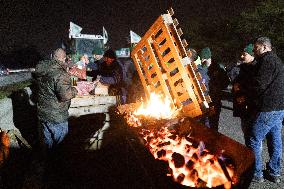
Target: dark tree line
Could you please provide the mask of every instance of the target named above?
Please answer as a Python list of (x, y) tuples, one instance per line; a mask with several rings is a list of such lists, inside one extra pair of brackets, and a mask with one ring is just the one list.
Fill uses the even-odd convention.
[[(244, 3), (242, 8), (235, 4), (235, 12), (231, 12), (231, 14), (225, 14), (220, 9), (216, 9), (208, 17), (204, 22), (204, 17), (191, 19), (185, 24), (185, 36), (191, 42), (191, 46), (199, 50), (204, 47), (207, 46), (211, 47), (214, 56), (217, 61), (227, 64), (233, 63), (239, 56), (245, 45), (254, 41), (257, 37), (264, 36), (271, 38), (274, 49), (281, 58), (284, 59), (284, 1), (278, 0), (262, 0), (260, 1), (251, 1), (247, 4)], [(224, 6), (234, 6), (234, 4), (227, 4)], [(217, 16), (219, 14), (224, 14), (223, 17)], [(224, 1), (225, 4), (232, 1)], [(232, 11), (232, 9), (228, 8)]]

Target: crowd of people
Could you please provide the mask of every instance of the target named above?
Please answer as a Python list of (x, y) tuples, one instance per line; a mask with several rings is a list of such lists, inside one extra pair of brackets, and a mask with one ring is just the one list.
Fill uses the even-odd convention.
[[(281, 173), (282, 149), (282, 141), (281, 132), (283, 124), (284, 114), (284, 66), (281, 60), (272, 50), (272, 45), (270, 39), (266, 37), (260, 37), (253, 43), (248, 44), (243, 50), (240, 56), (240, 61), (232, 68), (230, 72), (227, 72), (222, 65), (212, 61), (211, 50), (207, 47), (202, 49), (198, 56), (194, 55), (197, 53), (192, 48), (190, 50), (194, 56), (193, 60), (197, 66), (198, 70), (202, 77), (199, 84), (205, 84), (207, 91), (204, 92), (205, 95), (209, 94), (211, 101), (209, 105), (209, 113), (200, 120), (204, 125), (218, 132), (219, 119), (221, 108), (222, 90), (226, 88), (231, 81), (232, 85), (233, 107), (233, 116), (241, 118), (241, 127), (244, 135), (245, 145), (251, 149), (255, 155), (255, 164), (253, 182), (263, 182), (265, 178), (276, 183), (280, 183)], [(266, 164), (266, 168), (263, 172), (262, 153), (262, 144), (266, 138), (267, 142), (270, 159)]]
[[(208, 127), (218, 132), (219, 120), (221, 109), (222, 90), (228, 86), (230, 81), (232, 82), (233, 106), (234, 116), (240, 117), (245, 140), (245, 145), (253, 150), (255, 157), (254, 176), (253, 181), (258, 182), (264, 182), (264, 177), (271, 181), (280, 183), (282, 154), (282, 143), (281, 132), (284, 115), (284, 66), (282, 62), (272, 50), (272, 45), (270, 39), (266, 37), (260, 37), (255, 42), (247, 45), (244, 49), (240, 57), (242, 62), (234, 68), (232, 72), (227, 73), (224, 67), (213, 60), (210, 48), (206, 47), (198, 54), (192, 49), (193, 61), (197, 64), (198, 70), (202, 77), (199, 84), (204, 84), (207, 89), (204, 93), (209, 95), (211, 99), (209, 106), (210, 111), (201, 121)], [(40, 62), (36, 67), (34, 78), (36, 82), (37, 90), (37, 104), (41, 142), (40, 144), (46, 149), (52, 149), (62, 141), (68, 132), (68, 109), (70, 105), (70, 101), (81, 90), (77, 87), (72, 85), (70, 78), (69, 69), (74, 66), (80, 69), (86, 68), (86, 74), (93, 80), (110, 86), (110, 93), (120, 96), (120, 103), (127, 103), (127, 73), (122, 62), (118, 60), (114, 51), (110, 48), (104, 52), (100, 49), (94, 49), (91, 61), (87, 55), (82, 55), (79, 61), (70, 66), (65, 60), (67, 55), (63, 49), (57, 49), (54, 53), (53, 59)], [(270, 159), (267, 164), (265, 174), (263, 174), (263, 169), (261, 153), (262, 153), (262, 142), (267, 139)]]
[[(252, 149), (255, 155), (255, 159), (254, 176), (253, 181), (258, 182), (264, 182), (264, 177), (273, 182), (279, 183), (281, 175), (282, 147), (282, 141), (281, 132), (283, 124), (284, 114), (284, 66), (281, 60), (272, 50), (272, 45), (270, 39), (266, 37), (260, 37), (252, 44), (247, 45), (241, 56), (243, 63), (239, 65), (239, 72), (233, 80), (234, 110), (235, 115), (240, 117), (242, 122), (242, 128), (244, 132), (245, 144)], [(270, 157), (270, 159), (266, 166), (266, 169), (263, 173), (262, 154), (262, 144), (265, 139), (267, 139), (268, 150)]]

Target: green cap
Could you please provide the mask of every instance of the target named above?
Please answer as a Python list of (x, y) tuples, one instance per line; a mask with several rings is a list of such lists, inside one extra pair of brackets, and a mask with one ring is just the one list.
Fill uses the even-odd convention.
[(254, 56), (253, 48), (253, 44), (249, 43), (251, 44), (249, 44), (244, 48), (244, 52), (245, 52), (251, 55), (252, 56)]
[(99, 55), (103, 55), (104, 53), (102, 49), (100, 48), (95, 48), (92, 52), (93, 56), (94, 54)]
[(207, 59), (211, 58), (211, 52), (209, 47), (205, 47), (207, 48), (203, 48), (200, 53), (200, 58), (203, 59)]

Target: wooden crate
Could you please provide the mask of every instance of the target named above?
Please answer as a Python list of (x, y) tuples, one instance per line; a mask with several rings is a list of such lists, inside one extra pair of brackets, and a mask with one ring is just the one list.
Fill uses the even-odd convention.
[(78, 117), (83, 115), (99, 113), (107, 113), (109, 110), (109, 108), (117, 105), (117, 101), (116, 96), (104, 96), (92, 95), (88, 95), (88, 96), (72, 98), (70, 107), (68, 111), (69, 112), (69, 116)]
[(178, 21), (172, 17), (173, 13), (172, 9), (168, 11), (169, 12), (158, 17), (158, 18), (134, 48), (131, 53), (131, 55), (148, 98), (152, 91), (168, 97), (176, 108), (182, 108), (187, 115), (193, 117), (201, 115), (208, 107), (208, 103), (206, 100), (211, 98), (205, 97), (203, 91), (207, 89), (200, 85), (198, 81), (200, 76), (193, 64), (190, 61), (190, 54), (186, 50), (187, 43), (186, 40), (181, 40), (182, 31), (181, 28), (177, 29)]
[(109, 96), (108, 93), (108, 88), (110, 88), (106, 85), (102, 85), (99, 82), (95, 88), (95, 95), (80, 96), (74, 97), (76, 98), (71, 99), (71, 103), (70, 107), (68, 111), (70, 116), (74, 117), (78, 117), (83, 115), (101, 113), (108, 113), (110, 107), (116, 106), (118, 101), (116, 96)]

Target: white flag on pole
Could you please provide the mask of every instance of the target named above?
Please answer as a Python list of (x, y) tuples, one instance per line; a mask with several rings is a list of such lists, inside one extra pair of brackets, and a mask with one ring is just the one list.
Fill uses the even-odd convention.
[(130, 42), (133, 43), (138, 43), (141, 39), (141, 37), (137, 34), (134, 32), (130, 30)]
[(81, 30), (82, 32), (82, 27), (81, 27), (77, 25), (72, 22), (70, 22), (69, 37), (70, 38), (73, 36), (80, 34)]
[(106, 44), (108, 40), (108, 36), (107, 32), (103, 26), (103, 36), (104, 40), (103, 38), (103, 43)]

